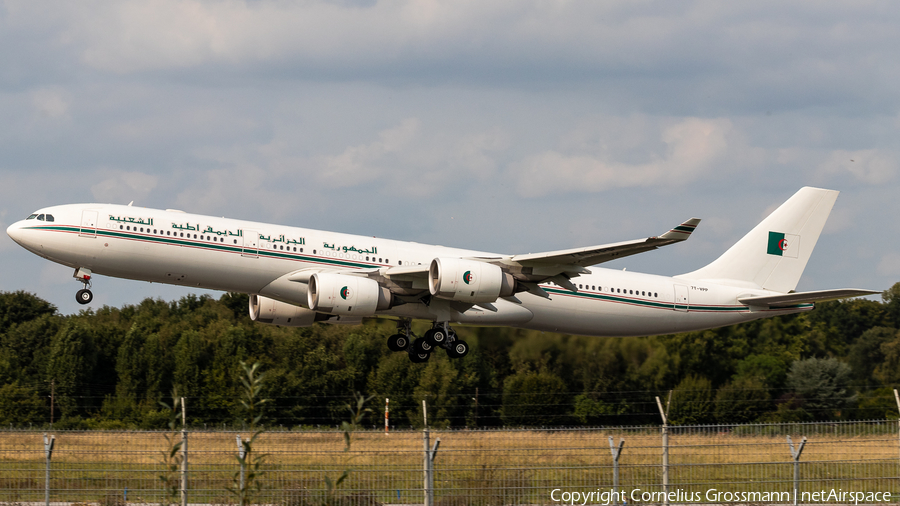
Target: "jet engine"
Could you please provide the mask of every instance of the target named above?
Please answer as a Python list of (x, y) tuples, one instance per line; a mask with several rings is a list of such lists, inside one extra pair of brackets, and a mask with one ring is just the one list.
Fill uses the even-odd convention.
[(435, 258), (431, 263), (428, 274), (430, 294), (439, 298), (470, 303), (490, 303), (501, 297), (513, 295), (515, 291), (515, 279), (496, 265), (478, 261), (455, 258)]
[(390, 290), (379, 285), (376, 281), (363, 277), (329, 273), (315, 273), (309, 278), (308, 289), (308, 306), (315, 311), (335, 315), (360, 316), (372, 316), (376, 311), (390, 309), (392, 305), (392, 295)]
[(263, 323), (270, 324), (293, 327), (307, 327), (312, 325), (317, 321), (321, 321), (327, 319), (327, 315), (320, 315), (314, 311), (259, 295), (251, 294), (249, 302), (249, 309), (251, 320)]

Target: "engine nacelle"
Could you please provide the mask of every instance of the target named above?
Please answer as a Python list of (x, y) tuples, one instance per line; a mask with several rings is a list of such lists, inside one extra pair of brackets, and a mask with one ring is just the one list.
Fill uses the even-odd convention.
[(317, 321), (324, 320), (323, 315), (319, 315), (314, 311), (259, 295), (251, 294), (249, 302), (249, 311), (251, 320), (263, 323), (270, 324), (293, 327), (307, 327), (312, 325)]
[(435, 258), (431, 263), (428, 274), (430, 294), (439, 298), (470, 303), (493, 302), (498, 298), (513, 295), (515, 291), (515, 279), (496, 265), (478, 261), (455, 258)]
[(335, 315), (362, 316), (371, 316), (378, 310), (390, 309), (392, 298), (390, 290), (379, 285), (376, 281), (362, 277), (329, 273), (315, 273), (310, 277), (308, 285), (308, 306), (315, 311)]

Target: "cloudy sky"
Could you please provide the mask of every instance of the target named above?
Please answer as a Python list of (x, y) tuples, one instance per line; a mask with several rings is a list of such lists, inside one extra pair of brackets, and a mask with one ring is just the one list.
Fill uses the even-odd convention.
[[(0, 0), (0, 224), (3, 228), (45, 205), (81, 202), (125, 203), (509, 253), (537, 252), (654, 236), (690, 216), (704, 219), (691, 241), (606, 265), (668, 275), (690, 271), (711, 261), (802, 185), (816, 185), (842, 192), (798, 289), (857, 287), (882, 290), (900, 280), (900, 134), (900, 5), (890, 1), (753, 2), (398, 0), (269, 1), (205, 0), (79, 1)], [(71, 270), (33, 256), (1, 234), (0, 290), (27, 290), (56, 304), (65, 314), (78, 310)], [(172, 299), (189, 293), (186, 289), (96, 277), (94, 306), (134, 303), (148, 296)]]

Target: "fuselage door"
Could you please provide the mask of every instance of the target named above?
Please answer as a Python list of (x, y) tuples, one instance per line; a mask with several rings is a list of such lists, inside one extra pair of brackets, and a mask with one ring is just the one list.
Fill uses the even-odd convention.
[(244, 229), (242, 238), (243, 236), (242, 256), (250, 258), (258, 258), (259, 236), (258, 232)]
[(82, 214), (79, 236), (92, 238), (96, 237), (97, 230), (96, 230), (98, 218), (98, 211), (84, 210)]
[(683, 285), (675, 285), (675, 298), (674, 309), (677, 311), (688, 311), (689, 305), (689, 296), (688, 287)]

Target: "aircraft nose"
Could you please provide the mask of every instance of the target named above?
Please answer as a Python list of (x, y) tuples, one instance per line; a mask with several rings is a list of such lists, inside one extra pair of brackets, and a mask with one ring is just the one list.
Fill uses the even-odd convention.
[(17, 222), (10, 225), (7, 229), (7, 235), (17, 243), (21, 244), (23, 234), (22, 229), (22, 222)]
[(25, 220), (21, 220), (10, 225), (7, 229), (7, 235), (14, 241), (21, 246), (31, 250), (30, 246), (34, 239), (33, 234), (30, 234)]

